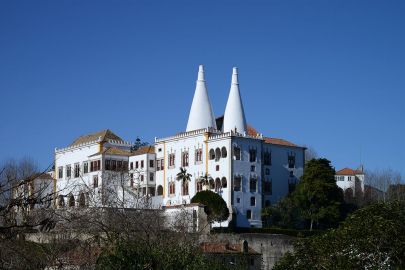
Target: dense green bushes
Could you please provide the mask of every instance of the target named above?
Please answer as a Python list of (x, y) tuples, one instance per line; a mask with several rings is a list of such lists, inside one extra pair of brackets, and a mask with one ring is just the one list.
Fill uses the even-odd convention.
[(377, 203), (358, 210), (352, 214), (336, 229), (332, 229), (321, 235), (300, 239), (294, 244), (294, 253), (287, 253), (277, 264), (274, 269), (278, 270), (289, 269), (385, 269), (405, 269), (405, 205), (404, 201), (394, 201), (387, 203)]

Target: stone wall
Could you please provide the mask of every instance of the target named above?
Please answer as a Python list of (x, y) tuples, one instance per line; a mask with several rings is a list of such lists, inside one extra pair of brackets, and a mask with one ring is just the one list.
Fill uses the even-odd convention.
[(262, 254), (263, 265), (263, 269), (272, 269), (277, 260), (281, 257), (288, 251), (292, 251), (293, 247), (293, 242), (296, 238), (291, 236), (276, 234), (245, 233), (240, 234), (221, 233), (217, 234), (213, 234), (206, 236), (202, 236), (202, 241), (215, 241), (222, 242), (239, 243), (243, 240), (247, 240), (249, 247)]

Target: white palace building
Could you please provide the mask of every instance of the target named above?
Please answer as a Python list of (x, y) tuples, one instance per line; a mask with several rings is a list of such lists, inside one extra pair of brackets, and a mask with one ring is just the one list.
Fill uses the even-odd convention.
[[(231, 214), (228, 220), (219, 225), (227, 226), (231, 220), (239, 227), (262, 227), (261, 214), (262, 207), (275, 203), (294, 189), (296, 183), (303, 173), (305, 148), (281, 139), (265, 137), (247, 124), (240, 92), (237, 68), (233, 68), (230, 92), (223, 117), (215, 118), (213, 112), (206, 85), (203, 66), (200, 66), (186, 130), (173, 136), (162, 138), (155, 138), (154, 144), (134, 150), (133, 143), (126, 142), (109, 130), (103, 131), (80, 137), (67, 147), (55, 150), (54, 191), (58, 194), (55, 204), (58, 208), (71, 207), (107, 207), (111, 205), (133, 208), (140, 208), (147, 200), (155, 208), (189, 205), (191, 199), (198, 191), (209, 189), (220, 194), (227, 203)], [(175, 179), (181, 168), (185, 168), (191, 176), (191, 180), (184, 183)]]

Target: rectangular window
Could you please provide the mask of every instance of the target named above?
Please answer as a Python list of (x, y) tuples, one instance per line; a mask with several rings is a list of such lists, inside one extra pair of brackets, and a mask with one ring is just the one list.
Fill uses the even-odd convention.
[(241, 150), (240, 148), (235, 146), (233, 149), (234, 151), (234, 159), (237, 160), (241, 160)]
[(216, 171), (219, 171), (220, 167), (219, 165), (216, 165)]
[(141, 168), (144, 168), (144, 160), (142, 160), (141, 163)]
[(202, 162), (202, 149), (196, 149), (195, 154), (195, 162), (198, 163)]
[(184, 196), (189, 195), (189, 190), (188, 185), (189, 187), (188, 181), (184, 182), (182, 184), (182, 195)]
[(117, 169), (117, 164), (116, 160), (111, 160), (111, 170), (116, 171)]
[(252, 214), (251, 210), (247, 210), (246, 215), (247, 219), (252, 219)]
[(295, 166), (295, 154), (296, 153), (292, 152), (288, 154), (288, 167), (290, 168), (294, 168)]
[(257, 152), (256, 149), (250, 149), (249, 152), (249, 161), (252, 162), (256, 162), (256, 156)]
[(174, 167), (175, 165), (175, 154), (173, 153), (174, 154), (169, 154), (169, 159), (168, 164), (169, 162), (169, 167)]
[(253, 206), (257, 205), (256, 204), (256, 198), (255, 197), (251, 197), (250, 201), (250, 205)]
[(123, 162), (119, 160), (118, 162), (117, 160), (117, 170), (120, 171), (123, 169)]
[(156, 165), (156, 170), (159, 171), (160, 169), (160, 159), (157, 159), (156, 161), (157, 167)]
[(138, 169), (139, 168), (139, 164), (137, 160), (135, 163), (135, 168)]
[(241, 191), (241, 184), (242, 180), (241, 176), (234, 176), (234, 191)]
[(90, 164), (90, 171), (92, 172), (100, 170), (100, 160), (94, 160), (96, 161), (91, 161)]
[(84, 162), (83, 165), (83, 170), (84, 174), (87, 174), (89, 170), (88, 166), (88, 162)]
[(133, 187), (134, 183), (134, 175), (132, 172), (130, 175), (130, 187)]
[(144, 180), (144, 175), (142, 173), (140, 176), (141, 181), (143, 182)]
[(189, 155), (188, 151), (184, 151), (186, 152), (182, 152), (182, 167), (186, 167), (189, 166)]
[(263, 155), (263, 161), (264, 165), (269, 165), (267, 166), (271, 165), (271, 152), (265, 152)]
[(133, 162), (130, 162), (130, 170), (133, 170)]
[(173, 182), (169, 182), (169, 193), (170, 195), (174, 195), (175, 193), (175, 183)]
[(98, 187), (98, 177), (99, 176), (95, 175), (93, 177), (93, 187), (96, 188)]
[(150, 181), (154, 181), (154, 173), (149, 173), (149, 179)]
[(254, 166), (253, 164), (251, 167), (251, 172), (255, 172), (256, 168), (255, 164)]
[(105, 170), (110, 170), (111, 166), (111, 160), (105, 160)]
[(199, 192), (203, 190), (203, 182), (202, 181), (198, 181), (196, 184), (197, 193), (198, 192)]
[(63, 178), (63, 167), (62, 166), (58, 168), (58, 177), (59, 179)]
[(266, 179), (264, 182), (264, 193), (268, 195), (272, 195), (272, 183), (271, 179)]
[(66, 176), (68, 179), (71, 178), (71, 165), (67, 165), (66, 168)]
[(251, 192), (257, 192), (257, 179), (253, 178), (251, 178), (249, 182), (250, 193)]
[(161, 159), (161, 168), (159, 169), (164, 170), (164, 165), (165, 167), (164, 163), (164, 159)]
[(80, 176), (80, 164), (78, 163), (77, 162), (74, 166), (74, 177), (77, 178)]
[(154, 160), (150, 160), (149, 163), (149, 167), (152, 168), (154, 167)]

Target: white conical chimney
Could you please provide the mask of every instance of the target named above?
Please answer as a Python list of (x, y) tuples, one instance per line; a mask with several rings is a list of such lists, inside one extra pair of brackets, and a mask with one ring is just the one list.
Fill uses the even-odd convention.
[(205, 82), (203, 65), (199, 65), (198, 79), (196, 83), (196, 88), (191, 107), (186, 131), (190, 131), (205, 128), (212, 127), (216, 129), (216, 124), (213, 112), (209, 98), (207, 88)]
[(232, 81), (230, 91), (225, 111), (223, 123), (223, 132), (235, 131), (235, 128), (238, 133), (243, 133), (247, 132), (247, 129), (245, 116), (239, 88), (238, 77), (238, 72), (236, 67), (233, 68)]

